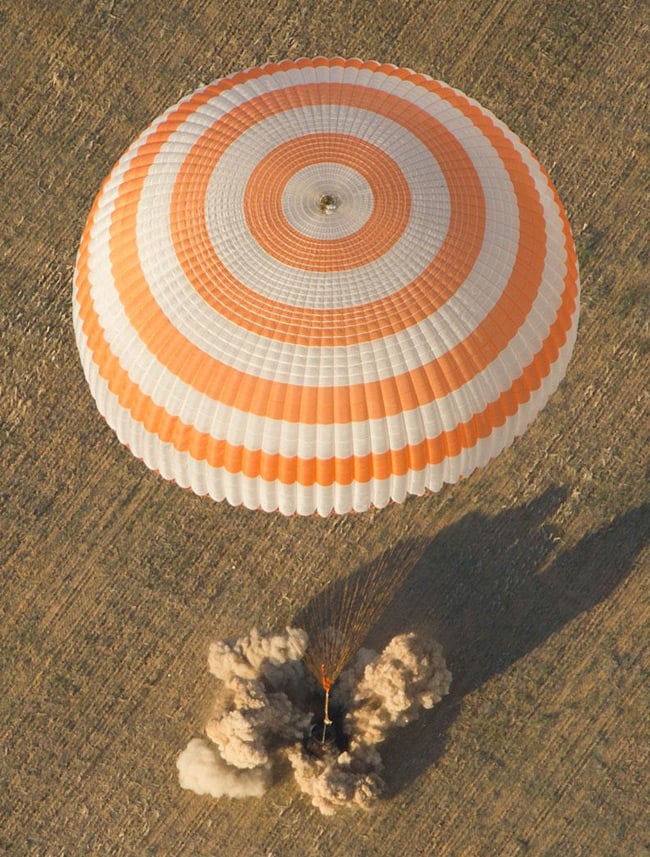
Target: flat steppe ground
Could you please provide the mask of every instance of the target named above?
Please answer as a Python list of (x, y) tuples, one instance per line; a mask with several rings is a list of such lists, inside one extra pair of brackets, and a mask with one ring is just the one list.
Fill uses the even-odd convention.
[[(650, 373), (647, 224), (647, 28), (643, 3), (620, 0), (420, 2), (226, 2), (129, 0), (0, 2), (0, 206), (1, 419), (2, 685), (0, 696), (1, 845), (12, 855), (245, 855), (251, 857), (322, 855), (513, 855), (639, 857), (648, 847), (644, 818), (648, 739), (642, 678), (648, 667), (648, 380)], [(524, 437), (481, 472), (443, 492), (354, 518), (288, 519), (212, 503), (162, 480), (124, 450), (94, 408), (78, 359), (71, 323), (71, 280), (79, 238), (93, 198), (117, 157), (155, 116), (203, 82), (267, 60), (322, 54), (375, 58), (427, 72), (480, 100), (523, 138), (547, 168), (570, 214), (581, 264), (583, 304), (577, 348), (561, 388)], [(407, 532), (427, 541), (425, 554), (373, 635), (378, 644), (400, 630), (434, 631), (443, 642), (455, 679), (449, 698), (384, 746), (389, 796), (373, 811), (322, 817), (284, 776), (262, 800), (217, 801), (180, 790), (174, 760), (190, 738), (200, 734), (214, 688), (205, 663), (208, 641), (260, 626), (278, 630), (329, 583)]]

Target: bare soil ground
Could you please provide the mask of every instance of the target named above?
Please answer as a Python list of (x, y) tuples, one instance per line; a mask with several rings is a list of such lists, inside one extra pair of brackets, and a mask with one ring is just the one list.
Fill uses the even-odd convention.
[[(1, 846), (12, 855), (245, 855), (251, 857), (322, 855), (545, 855), (642, 855), (649, 846), (643, 818), (648, 748), (643, 679), (648, 667), (649, 490), (648, 386), (647, 152), (641, 113), (647, 105), (647, 31), (643, 2), (514, 0), (330, 2), (91, 0), (0, 2), (0, 185), (1, 441), (0, 480), (2, 567), (1, 640), (3, 683), (0, 696)], [(478, 98), (520, 135), (551, 172), (575, 229), (583, 282), (583, 311), (577, 349), (561, 389), (524, 438), (482, 472), (443, 493), (358, 517), (290, 520), (203, 501), (150, 473), (124, 450), (97, 414), (78, 362), (70, 316), (71, 280), (77, 244), (94, 195), (117, 157), (155, 116), (204, 81), (271, 59), (316, 54), (373, 57), (427, 72)], [(175, 756), (200, 729), (213, 689), (204, 664), (208, 641), (259, 626), (280, 628), (333, 578), (397, 540), (404, 531), (427, 541), (426, 553), (374, 635), (379, 642), (397, 630), (435, 629), (443, 640), (455, 680), (450, 698), (384, 747), (390, 795), (373, 814), (345, 813), (326, 820), (283, 778), (262, 800), (216, 801), (179, 790)]]

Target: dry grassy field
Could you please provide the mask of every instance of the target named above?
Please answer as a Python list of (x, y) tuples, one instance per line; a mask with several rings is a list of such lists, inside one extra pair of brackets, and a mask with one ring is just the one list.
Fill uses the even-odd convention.
[[(607, 857), (648, 854), (644, 785), (648, 768), (647, 689), (650, 539), (648, 405), (650, 366), (647, 219), (647, 31), (642, 0), (430, 0), (210, 2), (206, 0), (1, 0), (0, 5), (1, 86), (0, 97), (1, 530), (1, 846), (8, 854), (52, 857), (87, 855), (274, 857), (393, 855)], [(151, 473), (122, 447), (95, 409), (79, 364), (71, 322), (71, 280), (79, 238), (93, 198), (117, 157), (154, 117), (203, 82), (268, 60), (317, 54), (371, 57), (430, 73), (476, 98), (518, 132), (550, 172), (573, 224), (581, 266), (583, 306), (577, 345), (565, 382), (527, 434), (481, 472), (450, 489), (377, 512), (341, 518), (289, 519), (202, 500)], [(216, 800), (180, 790), (174, 760), (190, 738), (199, 735), (215, 686), (205, 667), (208, 641), (259, 627), (279, 630), (337, 575), (349, 572), (407, 531), (428, 546), (373, 636), (380, 643), (398, 630), (433, 630), (443, 642), (454, 681), (445, 701), (384, 745), (388, 795), (372, 813), (349, 811), (324, 819), (285, 776), (262, 799)]]

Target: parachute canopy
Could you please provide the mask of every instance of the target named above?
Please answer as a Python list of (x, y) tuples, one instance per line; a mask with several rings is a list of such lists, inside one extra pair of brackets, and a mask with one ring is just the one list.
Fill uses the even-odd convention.
[(254, 508), (300, 514), (363, 511), (452, 483), (483, 465), (524, 431), (563, 378), (576, 336), (579, 285), (574, 247), (564, 209), (545, 173), (523, 143), (487, 110), (451, 87), (406, 69), (355, 60), (317, 58), (266, 65), (218, 80), (181, 101), (146, 129), (117, 163), (94, 202), (79, 248), (74, 287), (74, 322), (83, 367), (98, 408), (125, 444), (152, 469), (199, 494)]

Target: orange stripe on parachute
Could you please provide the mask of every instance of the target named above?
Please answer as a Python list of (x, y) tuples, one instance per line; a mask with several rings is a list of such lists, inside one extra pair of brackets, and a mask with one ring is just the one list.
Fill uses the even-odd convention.
[[(394, 161), (375, 145), (348, 134), (308, 134), (279, 145), (261, 161), (251, 174), (244, 197), (244, 209), (251, 234), (259, 245), (278, 261), (303, 270), (320, 271), (346, 270), (371, 263), (389, 250), (400, 238), (408, 224), (411, 208), (411, 198), (408, 184)], [(373, 211), (364, 225), (350, 236), (332, 240), (314, 239), (301, 233), (288, 222), (282, 210), (282, 193), (292, 175), (309, 166), (322, 162), (342, 164), (354, 169), (365, 178), (373, 194), (374, 204)]]

